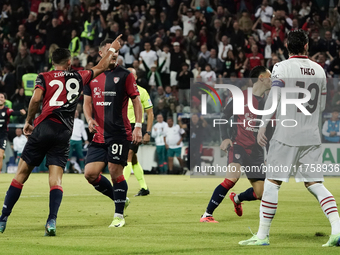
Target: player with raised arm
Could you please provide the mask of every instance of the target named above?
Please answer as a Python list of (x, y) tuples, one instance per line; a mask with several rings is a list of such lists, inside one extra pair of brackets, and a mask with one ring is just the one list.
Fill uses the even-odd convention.
[[(145, 181), (144, 172), (142, 167), (138, 161), (137, 155), (139, 144), (131, 143), (129, 152), (128, 156), (127, 165), (124, 169), (124, 176), (127, 182), (131, 174), (131, 170), (133, 169), (134, 174), (138, 181), (141, 189), (139, 191), (135, 196), (145, 196), (151, 194)], [(140, 97), (143, 111), (142, 116), (142, 124), (144, 121), (144, 110), (146, 111), (147, 117), (147, 125), (146, 132), (143, 137), (143, 144), (148, 144), (150, 140), (151, 131), (154, 118), (153, 110), (153, 106), (148, 93), (144, 88), (137, 85), (138, 90), (140, 94)], [(131, 128), (134, 129), (135, 124), (135, 120), (134, 109), (131, 99), (130, 98), (128, 108), (128, 117), (131, 124)], [(127, 69), (133, 74), (135, 79), (137, 79), (136, 69), (132, 68)]]
[[(260, 222), (258, 232), (252, 238), (239, 242), (240, 245), (269, 245), (269, 232), (272, 221), (276, 213), (278, 202), (278, 194), (282, 181), (288, 182), (292, 171), (297, 182), (303, 181), (308, 191), (316, 197), (324, 213), (328, 219), (331, 225), (331, 235), (327, 243), (322, 246), (327, 247), (340, 245), (340, 221), (336, 202), (333, 196), (326, 188), (323, 184), (323, 175), (322, 171), (310, 171), (308, 166), (314, 165), (316, 167), (321, 165), (321, 141), (319, 125), (321, 114), (325, 107), (327, 90), (325, 73), (321, 66), (307, 58), (308, 47), (308, 37), (302, 29), (289, 32), (287, 46), (290, 57), (289, 59), (276, 64), (273, 69), (272, 80), (272, 89), (269, 94), (265, 109), (271, 109), (275, 92), (277, 96), (279, 105), (287, 99), (282, 96), (287, 94), (282, 88), (290, 88), (289, 99), (295, 103), (304, 98), (303, 93), (291, 93), (295, 87), (306, 88), (310, 93), (311, 97), (306, 107), (302, 104), (286, 105), (286, 109), (279, 107), (276, 108), (276, 120), (289, 119), (297, 121), (294, 128), (277, 125), (270, 144), (267, 160), (267, 167), (272, 166), (292, 166), (289, 171), (267, 171), (267, 178), (264, 185), (264, 190), (260, 207)], [(270, 114), (261, 118), (265, 125), (259, 129), (258, 136), (258, 144), (265, 147), (268, 138), (265, 135), (266, 127), (271, 116)]]
[[(141, 125), (142, 115), (142, 107), (135, 79), (132, 73), (120, 65), (116, 64), (116, 60), (118, 56), (117, 52), (106, 71), (84, 87), (84, 101), (83, 110), (89, 126), (89, 130), (95, 134), (91, 143), (89, 146), (85, 163), (85, 177), (94, 188), (114, 201), (115, 205), (115, 212), (113, 220), (109, 227), (121, 227), (125, 225), (124, 212), (124, 207), (128, 205), (126, 196), (127, 194), (128, 186), (123, 174), (123, 170), (127, 163), (129, 149), (131, 142), (136, 144), (141, 142), (142, 138)], [(136, 122), (133, 133), (127, 115), (129, 98), (131, 98), (134, 109)], [(108, 53), (113, 39), (106, 39), (100, 45), (100, 49), (99, 54), (104, 58)], [(100, 174), (107, 164), (109, 169), (113, 185), (105, 176)]]
[[(68, 49), (59, 48), (52, 53), (52, 60), (55, 67), (55, 71), (41, 73), (37, 78), (34, 92), (30, 102), (27, 116), (24, 128), (24, 134), (29, 136), (28, 140), (23, 152), (19, 163), (17, 172), (7, 192), (2, 210), (2, 214), (0, 217), (0, 232), (4, 232), (6, 227), (7, 220), (15, 204), (19, 198), (24, 184), (35, 166), (39, 166), (46, 155), (46, 164), (49, 169), (49, 184), (50, 188), (49, 205), (49, 215), (45, 227), (45, 235), (50, 236), (56, 236), (56, 220), (58, 211), (62, 200), (63, 192), (61, 184), (63, 172), (67, 161), (69, 148), (69, 143), (72, 132), (75, 110), (84, 85), (97, 76), (106, 70), (114, 53), (119, 50), (120, 45), (117, 38), (109, 47), (111, 51), (98, 64), (90, 70), (84, 71), (68, 71), (71, 64), (71, 55)], [(43, 104), (41, 114), (34, 120), (35, 116), (40, 106), (41, 97), (43, 100)]]
[[(244, 100), (245, 110), (244, 115), (234, 115), (234, 123), (245, 123), (245, 125), (233, 125), (233, 134), (229, 134), (225, 128), (221, 129), (222, 137), (222, 143), (220, 147), (223, 151), (228, 151), (228, 168), (232, 170), (227, 173), (225, 180), (219, 185), (215, 189), (205, 212), (201, 217), (200, 222), (207, 222), (218, 223), (213, 217), (214, 211), (223, 200), (229, 190), (235, 185), (239, 178), (241, 173), (241, 166), (246, 167), (257, 166), (259, 171), (255, 172), (246, 171), (247, 176), (252, 186), (244, 192), (237, 195), (233, 192), (229, 195), (234, 205), (236, 214), (241, 217), (243, 213), (241, 203), (243, 201), (251, 201), (261, 199), (265, 175), (261, 170), (261, 166), (264, 162), (264, 156), (262, 148), (256, 143), (256, 139), (258, 128), (254, 127), (257, 123), (258, 116), (254, 114), (249, 110), (248, 103), (248, 90), (243, 91), (245, 102)], [(253, 83), (253, 105), (255, 109), (263, 109), (266, 98), (264, 95), (266, 91), (270, 89), (270, 78), (271, 74), (269, 70), (263, 66), (257, 66), (252, 69), (250, 73)], [(229, 120), (233, 115), (233, 100), (230, 100), (223, 111), (223, 119)]]

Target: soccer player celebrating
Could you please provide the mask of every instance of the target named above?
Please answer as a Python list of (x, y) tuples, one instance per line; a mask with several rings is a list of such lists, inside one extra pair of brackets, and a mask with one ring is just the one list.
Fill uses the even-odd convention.
[(19, 111), (15, 111), (12, 109), (8, 108), (5, 104), (6, 99), (4, 94), (0, 92), (0, 173), (2, 169), (4, 155), (7, 143), (8, 135), (8, 125), (11, 115), (15, 116), (24, 115), (26, 114), (26, 112), (23, 108)]
[[(109, 227), (121, 227), (125, 225), (124, 212), (124, 206), (128, 205), (126, 197), (128, 186), (123, 174), (123, 170), (127, 163), (128, 154), (131, 141), (136, 144), (141, 142), (142, 138), (141, 125), (142, 115), (142, 107), (134, 75), (126, 69), (115, 63), (118, 56), (118, 52), (116, 52), (107, 70), (84, 87), (84, 113), (88, 123), (90, 132), (96, 133), (90, 145), (89, 144), (85, 165), (85, 177), (89, 183), (93, 185), (95, 189), (113, 200), (115, 204), (115, 212), (113, 220)], [(134, 109), (135, 117), (135, 128), (132, 132), (130, 123), (127, 116), (129, 98), (131, 98)], [(100, 44), (100, 49), (99, 54), (104, 58), (109, 52), (110, 46), (113, 40), (107, 39)], [(101, 173), (107, 163), (113, 184), (105, 177)], [(91, 117), (94, 113), (94, 119)]]
[[(236, 214), (241, 216), (243, 212), (241, 205), (241, 201), (250, 201), (260, 199), (262, 195), (265, 176), (261, 171), (261, 166), (264, 162), (263, 150), (256, 142), (256, 135), (259, 128), (255, 128), (258, 117), (249, 110), (248, 103), (248, 90), (243, 91), (245, 102), (244, 115), (234, 115), (234, 123), (245, 123), (245, 125), (234, 125), (232, 138), (225, 129), (221, 129), (222, 135), (222, 143), (220, 147), (223, 151), (228, 151), (228, 168), (235, 172), (228, 172), (224, 181), (219, 185), (215, 189), (205, 212), (201, 217), (200, 222), (207, 222), (218, 223), (213, 217), (213, 212), (223, 200), (229, 190), (233, 187), (240, 177), (241, 166), (246, 167), (257, 166), (260, 171), (256, 172), (246, 171), (247, 177), (253, 187), (238, 195), (231, 193), (230, 198), (234, 204)], [(251, 70), (250, 76), (254, 82), (253, 87), (253, 105), (255, 109), (263, 109), (266, 97), (264, 97), (265, 91), (270, 90), (270, 78), (271, 74), (269, 70), (262, 66), (257, 66)], [(233, 100), (230, 100), (223, 112), (224, 116), (223, 119), (228, 119), (233, 116)]]
[[(276, 94), (278, 98), (278, 104), (283, 99), (281, 88), (296, 88), (296, 85), (303, 89), (305, 85), (310, 92), (311, 96), (307, 107), (301, 104), (292, 105), (288, 105), (286, 110), (279, 107), (276, 110), (276, 119), (290, 119), (295, 120), (297, 124), (294, 128), (285, 127), (281, 125), (277, 125), (270, 144), (267, 160), (267, 166), (293, 166), (289, 169), (298, 169), (294, 172), (297, 183), (302, 180), (309, 192), (314, 195), (319, 202), (324, 213), (330, 222), (331, 226), (331, 235), (327, 243), (322, 246), (340, 246), (340, 221), (336, 202), (333, 196), (322, 183), (323, 179), (323, 175), (321, 171), (309, 171), (307, 167), (313, 165), (319, 168), (321, 163), (321, 140), (319, 126), (320, 116), (325, 107), (326, 99), (326, 79), (324, 70), (316, 63), (308, 59), (307, 55), (308, 49), (308, 37), (302, 29), (289, 32), (287, 46), (290, 57), (289, 59), (276, 64), (273, 69), (272, 89), (269, 94), (265, 109), (272, 107), (273, 90), (276, 88)], [(269, 245), (269, 232), (272, 221), (276, 213), (278, 202), (278, 192), (282, 181), (288, 182), (291, 171), (268, 171), (264, 186), (264, 190), (260, 207), (260, 220), (259, 229), (256, 235), (249, 239), (239, 242), (240, 245)], [(258, 142), (261, 146), (265, 146), (267, 142), (265, 134), (268, 116), (263, 116), (264, 126), (259, 129), (258, 136)], [(290, 93), (290, 99), (295, 102), (304, 98), (304, 95), (299, 93)], [(283, 111), (287, 111), (285, 115)]]
[[(144, 196), (149, 195), (150, 192), (145, 181), (143, 169), (137, 159), (137, 155), (139, 144), (131, 143), (129, 152), (128, 156), (127, 165), (124, 169), (124, 176), (127, 182), (131, 174), (131, 170), (132, 168), (134, 173), (139, 183), (141, 188), (139, 192), (134, 196)], [(144, 109), (147, 114), (147, 131), (143, 137), (143, 144), (149, 143), (150, 139), (151, 131), (154, 118), (153, 111), (153, 106), (148, 93), (145, 89), (137, 85), (138, 90), (140, 94), (140, 97), (143, 111), (142, 116), (142, 122), (144, 122)], [(128, 108), (128, 117), (131, 124), (131, 128), (134, 129), (135, 124), (135, 120), (134, 109), (131, 99), (130, 98)], [(127, 68), (133, 75), (137, 81), (137, 76), (135, 68)]]
[[(68, 49), (59, 48), (52, 53), (52, 60), (56, 70), (40, 74), (37, 78), (34, 92), (30, 102), (24, 130), (24, 134), (29, 136), (28, 140), (19, 163), (17, 172), (7, 192), (0, 218), (0, 232), (4, 232), (6, 227), (7, 220), (15, 204), (19, 198), (24, 184), (35, 166), (39, 166), (46, 155), (46, 164), (49, 169), (49, 183), (50, 187), (49, 208), (49, 214), (45, 228), (45, 235), (50, 236), (56, 236), (56, 220), (58, 211), (61, 203), (63, 192), (61, 184), (63, 172), (68, 158), (69, 142), (72, 133), (73, 123), (76, 107), (84, 85), (91, 80), (107, 69), (111, 60), (115, 52), (119, 50), (120, 45), (118, 39), (109, 46), (110, 51), (98, 64), (90, 70), (84, 71), (67, 71), (71, 64), (71, 55)], [(36, 114), (40, 106), (40, 101), (43, 97), (43, 105), (41, 114), (34, 120)]]

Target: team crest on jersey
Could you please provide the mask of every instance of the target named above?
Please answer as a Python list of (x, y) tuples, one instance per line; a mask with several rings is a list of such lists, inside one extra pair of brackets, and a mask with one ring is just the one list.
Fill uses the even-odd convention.
[(114, 77), (114, 83), (118, 83), (120, 79), (119, 77)]
[(94, 99), (95, 98), (101, 98), (102, 93), (101, 92), (100, 88), (99, 87), (95, 87), (93, 90)]
[(5, 116), (5, 112), (2, 112), (2, 116)]
[(240, 159), (240, 154), (235, 154), (235, 158), (238, 159)]

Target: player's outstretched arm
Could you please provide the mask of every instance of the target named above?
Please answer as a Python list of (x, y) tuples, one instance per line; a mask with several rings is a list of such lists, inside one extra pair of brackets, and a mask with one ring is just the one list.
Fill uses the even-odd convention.
[(25, 135), (31, 135), (33, 130), (33, 126), (32, 126), (34, 118), (39, 109), (41, 99), (43, 95), (44, 91), (41, 89), (37, 87), (38, 88), (35, 88), (34, 92), (29, 104), (28, 112), (25, 125), (23, 130)]
[(106, 70), (107, 70), (110, 64), (110, 62), (115, 53), (119, 53), (118, 52), (121, 47), (119, 40), (122, 35), (121, 33), (112, 43), (109, 50), (96, 66), (92, 68), (93, 74), (93, 78), (95, 78)]

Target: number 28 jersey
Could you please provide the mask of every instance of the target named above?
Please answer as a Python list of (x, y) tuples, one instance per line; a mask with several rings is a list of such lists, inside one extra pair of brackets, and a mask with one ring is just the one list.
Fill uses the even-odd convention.
[[(289, 89), (296, 88), (300, 88), (308, 90), (311, 95), (311, 99), (303, 105), (310, 114), (311, 115), (306, 115), (293, 104), (287, 104), (285, 116), (281, 108), (282, 92), (281, 94), (281, 98), (278, 98), (278, 105), (276, 113), (276, 119), (279, 119), (277, 123), (287, 120), (286, 122), (287, 126), (286, 127), (281, 124), (277, 124), (272, 138), (285, 144), (292, 146), (304, 146), (317, 145), (321, 144), (319, 125), (321, 114), (325, 107), (325, 102), (327, 90), (325, 73), (322, 67), (318, 64), (308, 59), (308, 56), (293, 56), (286, 60), (275, 64), (272, 73), (272, 86), (274, 87), (287, 88), (286, 98), (292, 100), (297, 100), (305, 97), (305, 93), (289, 92)], [(294, 125), (294, 122), (290, 120), (295, 120), (296, 126), (294, 127), (289, 127)], [(267, 102), (272, 103), (267, 100)]]
[(84, 86), (87, 83), (93, 78), (93, 70), (87, 70), (85, 71), (52, 71), (39, 74), (36, 80), (35, 88), (39, 88), (44, 91), (43, 100), (42, 112), (34, 121), (34, 126), (39, 125), (44, 119), (49, 118), (54, 121), (66, 125), (71, 131), (73, 127), (74, 116), (78, 101)]

